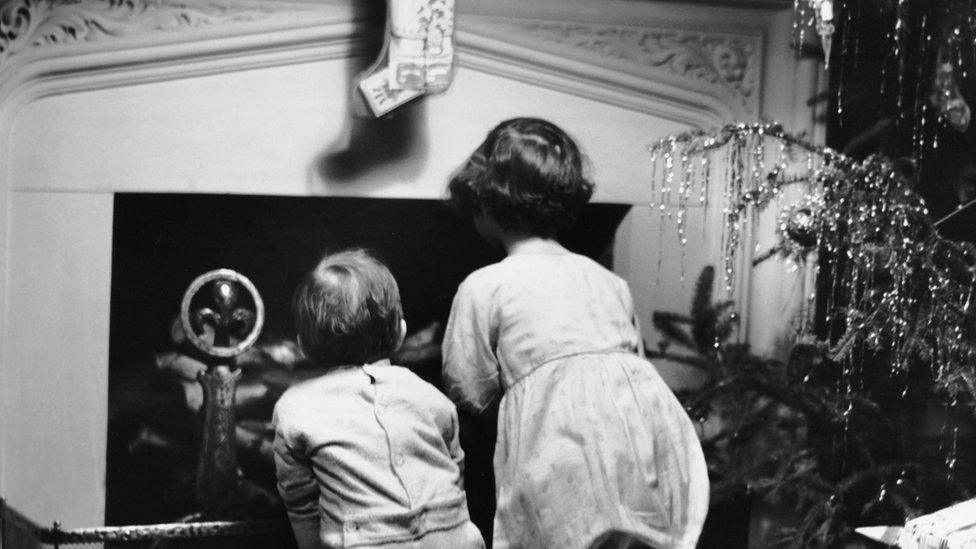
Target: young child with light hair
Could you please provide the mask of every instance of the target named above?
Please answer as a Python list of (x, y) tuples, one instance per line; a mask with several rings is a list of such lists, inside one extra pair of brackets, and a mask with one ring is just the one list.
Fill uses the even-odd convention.
[(389, 356), (401, 345), (406, 331), (397, 283), (388, 269), (364, 250), (350, 250), (326, 256), (299, 285), (293, 303), (299, 345), (309, 360), (327, 371), (323, 375), (290, 387), (278, 401), (274, 410), (276, 478), (300, 549), (327, 547), (360, 547), (453, 549), (485, 547), (481, 534), (470, 520), (462, 480), (463, 455), (458, 438), (458, 419), (455, 407), (442, 393), (407, 369), (390, 364)]

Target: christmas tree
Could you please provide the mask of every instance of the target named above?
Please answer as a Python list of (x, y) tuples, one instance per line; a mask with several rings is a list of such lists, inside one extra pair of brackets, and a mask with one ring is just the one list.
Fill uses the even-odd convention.
[[(724, 219), (721, 256), (700, 275), (688, 314), (656, 312), (653, 322), (665, 339), (649, 356), (681, 362), (702, 372), (703, 385), (682, 395), (691, 415), (702, 420), (703, 440), (714, 481), (713, 499), (719, 503), (744, 488), (758, 501), (794, 504), (796, 511), (779, 532), (782, 545), (824, 547), (868, 543), (853, 536), (853, 526), (900, 523), (971, 496), (975, 490), (973, 440), (976, 422), (976, 307), (972, 306), (976, 264), (972, 216), (976, 206), (976, 132), (968, 102), (976, 83), (976, 2), (969, 0), (851, 2), (844, 0), (799, 0), (795, 3), (794, 46), (798, 55), (819, 57), (829, 65), (829, 91), (809, 101), (823, 105), (829, 143), (843, 152), (813, 145), (773, 124), (741, 124), (665, 137), (652, 146), (652, 203), (676, 222), (679, 241), (684, 242), (689, 202), (720, 193)], [(778, 206), (777, 243), (753, 261), (782, 260), (813, 272), (815, 291), (789, 353), (776, 359), (757, 355), (736, 336), (734, 289), (743, 251), (755, 241), (758, 215)], [(782, 206), (785, 188), (798, 189), (803, 196)], [(726, 288), (721, 300), (712, 296), (715, 285)]]
[[(730, 300), (713, 303), (714, 268), (706, 267), (698, 278), (689, 315), (657, 311), (653, 323), (664, 337), (658, 350), (647, 350), (651, 359), (662, 358), (692, 366), (704, 374), (705, 381), (699, 388), (679, 394), (691, 415), (703, 423), (703, 443), (713, 481), (713, 505), (717, 505), (745, 489), (756, 499), (774, 504), (790, 503), (796, 508), (795, 521), (782, 527), (773, 541), (787, 547), (832, 547), (855, 541), (854, 526), (898, 523), (970, 496), (976, 484), (966, 456), (973, 457), (972, 449), (954, 437), (920, 435), (918, 413), (931, 398), (938, 402), (932, 378), (913, 378), (908, 393), (883, 372), (878, 376), (864, 370), (854, 387), (845, 387), (845, 362), (831, 359), (832, 349), (824, 342), (810, 338), (796, 342), (785, 362), (753, 355), (748, 344), (731, 341), (737, 320)], [(872, 360), (883, 361), (886, 354), (880, 352)]]
[[(735, 340), (736, 314), (732, 299), (713, 300), (716, 270), (708, 266), (699, 276), (689, 313), (656, 312), (652, 321), (663, 337), (659, 350), (648, 350), (649, 356), (684, 363), (703, 373), (703, 385), (682, 395), (690, 414), (702, 422), (704, 446), (713, 478), (713, 498), (718, 504), (741, 488), (769, 504), (791, 503), (797, 509), (776, 540), (785, 546), (829, 547), (855, 543), (854, 526), (897, 524), (971, 496), (976, 487), (970, 430), (976, 416), (976, 309), (971, 302), (976, 280), (976, 245), (943, 239), (904, 167), (877, 155), (859, 162), (828, 149), (814, 147), (770, 124), (728, 126), (714, 133), (696, 132), (663, 139), (651, 151), (665, 160), (664, 184), (658, 188), (663, 205), (674, 183), (679, 197), (693, 194), (693, 185), (708, 185), (709, 155), (720, 148), (730, 149), (724, 171), (726, 197), (722, 281), (731, 293), (746, 220), (779, 203), (785, 187), (800, 186), (806, 194), (782, 209), (777, 227), (778, 243), (754, 262), (776, 258), (814, 269), (818, 280), (812, 318), (798, 324), (804, 327), (784, 361), (755, 355), (748, 344)], [(782, 143), (776, 158), (769, 158), (769, 139)], [(795, 148), (810, 155), (797, 171)], [(704, 168), (696, 169), (695, 155), (704, 158)]]

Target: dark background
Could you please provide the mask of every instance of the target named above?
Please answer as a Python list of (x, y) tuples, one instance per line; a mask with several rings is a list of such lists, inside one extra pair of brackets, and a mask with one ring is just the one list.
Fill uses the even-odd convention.
[[(974, 8), (972, 0), (909, 0), (902, 3), (889, 0), (834, 0), (837, 18), (829, 69), (830, 83), (828, 95), (810, 100), (826, 103), (827, 145), (857, 158), (877, 153), (904, 161), (903, 166), (916, 178), (916, 189), (928, 203), (934, 221), (952, 212), (962, 203), (976, 197), (976, 119), (964, 133), (936, 122), (936, 109), (929, 99), (933, 92), (935, 70), (940, 51), (949, 58), (962, 60), (962, 67), (955, 71), (960, 90), (971, 110), (976, 106), (976, 30), (972, 22)], [(976, 207), (969, 207), (941, 225), (939, 231), (944, 238), (976, 242)], [(901, 17), (904, 23), (896, 48), (895, 29), (899, 15), (898, 4), (902, 5)], [(824, 56), (818, 47), (801, 49), (801, 55)], [(957, 27), (961, 30), (958, 41), (953, 43), (951, 37)]]

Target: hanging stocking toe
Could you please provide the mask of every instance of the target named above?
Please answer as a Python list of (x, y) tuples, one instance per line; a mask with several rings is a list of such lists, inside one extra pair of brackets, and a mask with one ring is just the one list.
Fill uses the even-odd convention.
[(447, 90), (453, 78), (454, 62), (453, 30), (454, 24), (454, 0), (388, 0), (388, 15), (384, 45), (379, 58), (370, 68), (360, 75), (357, 86), (372, 116), (381, 117), (412, 100), (424, 95), (440, 93)]

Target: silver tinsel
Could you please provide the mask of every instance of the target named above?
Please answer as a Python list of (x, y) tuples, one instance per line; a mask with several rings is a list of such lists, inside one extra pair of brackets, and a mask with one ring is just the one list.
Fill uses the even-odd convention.
[[(664, 157), (664, 172), (654, 175), (664, 183), (652, 187), (662, 218), (676, 219), (680, 244), (685, 245), (684, 225), (693, 188), (703, 197), (709, 185), (723, 185), (722, 271), (728, 296), (733, 297), (740, 252), (751, 239), (756, 213), (770, 206), (785, 187), (798, 186), (805, 192), (800, 200), (781, 212), (777, 230), (779, 241), (772, 254), (798, 262), (807, 261), (830, 270), (830, 283), (819, 285), (819, 292), (828, 292), (819, 302), (827, 304), (827, 321), (844, 333), (833, 345), (831, 357), (849, 365), (844, 370), (854, 376), (860, 371), (853, 349), (866, 348), (890, 351), (892, 379), (902, 377), (914, 366), (931, 367), (937, 389), (954, 398), (976, 403), (976, 312), (971, 303), (976, 280), (976, 245), (941, 238), (923, 200), (914, 190), (908, 177), (889, 161), (876, 155), (859, 162), (827, 148), (817, 147), (785, 132), (779, 124), (732, 124), (711, 132), (696, 131), (667, 137), (649, 147), (655, 165)], [(677, 181), (679, 200), (670, 200), (669, 194)], [(806, 154), (806, 167), (796, 159)]]

